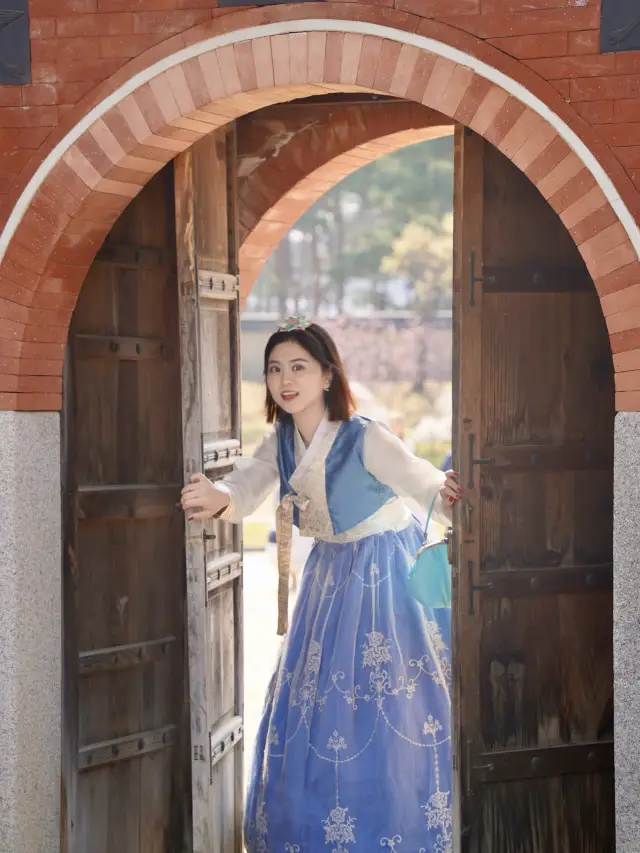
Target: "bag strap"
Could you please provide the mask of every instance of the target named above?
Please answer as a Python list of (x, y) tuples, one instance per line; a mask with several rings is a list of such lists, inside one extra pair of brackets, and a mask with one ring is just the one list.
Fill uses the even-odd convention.
[(430, 505), (424, 531), (424, 541), (426, 542), (428, 535), (428, 530), (435, 504), (439, 494), (439, 490), (435, 495)]

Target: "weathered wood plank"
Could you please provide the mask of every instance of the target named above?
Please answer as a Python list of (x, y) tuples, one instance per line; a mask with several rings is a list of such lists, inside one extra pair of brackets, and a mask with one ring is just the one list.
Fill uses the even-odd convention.
[[(593, 286), (586, 290), (584, 264), (568, 232), (530, 182), (494, 148), (473, 135), (458, 134), (455, 324), (460, 348), (456, 425), (457, 461), (470, 497), (461, 512), (458, 583), (454, 629), (462, 755), (464, 853), (517, 853), (525, 845), (528, 853), (611, 853), (614, 845), (610, 745), (597, 742), (611, 733), (612, 661), (611, 520), (613, 400), (612, 369), (606, 330)], [(476, 252), (474, 300), (464, 279), (469, 248)], [(599, 815), (597, 820), (580, 820), (585, 815)], [(477, 205), (464, 207), (470, 195)]]
[[(67, 480), (77, 537), (76, 561), (65, 575), (65, 651), (75, 683), (75, 699), (66, 691), (65, 719), (75, 720), (76, 750), (72, 768), (77, 792), (73, 811), (67, 819), (75, 834), (65, 853), (160, 853), (182, 849), (189, 783), (183, 771), (189, 745), (183, 734), (184, 683), (184, 577), (180, 570), (184, 546), (183, 523), (178, 504), (182, 479), (173, 180), (173, 166), (169, 166), (146, 186), (120, 217), (107, 241), (129, 247), (109, 262), (94, 262), (81, 293), (70, 336), (75, 383), (70, 411), (76, 438), (72, 445), (73, 471)], [(146, 733), (171, 732), (170, 741), (152, 744)], [(97, 357), (111, 341), (120, 344), (117, 354)], [(83, 760), (92, 755), (91, 772), (80, 772)], [(125, 254), (142, 245), (144, 252), (137, 258)]]

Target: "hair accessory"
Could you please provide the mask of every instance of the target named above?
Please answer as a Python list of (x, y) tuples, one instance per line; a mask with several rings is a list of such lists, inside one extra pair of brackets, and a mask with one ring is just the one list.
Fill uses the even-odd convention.
[(290, 316), (278, 329), (278, 332), (289, 332), (308, 328), (312, 323), (303, 316), (298, 317), (294, 316)]

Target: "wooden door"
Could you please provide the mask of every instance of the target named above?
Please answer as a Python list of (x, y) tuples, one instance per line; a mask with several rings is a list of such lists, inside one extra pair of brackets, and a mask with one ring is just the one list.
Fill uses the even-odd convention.
[(454, 801), (460, 809), (458, 849), (470, 853), (611, 853), (614, 849), (612, 689), (612, 503), (613, 377), (607, 332), (594, 287), (568, 231), (531, 182), (497, 150), (472, 132), (456, 129), (456, 198), (454, 332), (456, 341), (454, 455), (468, 498), (461, 506), (457, 527), (453, 640), (455, 669), (454, 712), (456, 786)]
[[(241, 452), (239, 405), (239, 295), (234, 197), (235, 136), (232, 130), (224, 129), (209, 136), (178, 157), (175, 163), (176, 218), (180, 299), (180, 323), (184, 473), (185, 482), (194, 472), (205, 471), (212, 480), (222, 476)], [(189, 682), (191, 715), (193, 853), (242, 853), (242, 570), (241, 527), (218, 521), (186, 523), (186, 544)]]
[(185, 850), (185, 812), (188, 807), (188, 725), (183, 658), (185, 584), (183, 518), (178, 505), (182, 476), (180, 388), (172, 166), (155, 177), (120, 217), (101, 249), (85, 281), (71, 325), (66, 369), (63, 420), (65, 426), (64, 699), (62, 850), (66, 853), (180, 853)]

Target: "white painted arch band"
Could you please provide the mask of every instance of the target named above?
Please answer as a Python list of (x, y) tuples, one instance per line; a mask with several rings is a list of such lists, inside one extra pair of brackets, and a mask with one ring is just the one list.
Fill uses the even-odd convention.
[(243, 29), (215, 36), (182, 49), (136, 74), (89, 111), (55, 146), (37, 169), (17, 201), (0, 236), (0, 263), (21, 220), (42, 183), (70, 147), (104, 114), (141, 86), (167, 70), (184, 61), (220, 47), (275, 35), (304, 32), (333, 31), (374, 36), (414, 46), (461, 64), (499, 86), (525, 104), (552, 125), (589, 170), (622, 223), (637, 254), (640, 259), (640, 230), (629, 210), (617, 192), (612, 181), (594, 155), (573, 130), (555, 113), (521, 84), (489, 65), (458, 49), (425, 36), (397, 30), (391, 27), (357, 21), (325, 19), (303, 19), (290, 22), (281, 22)]

